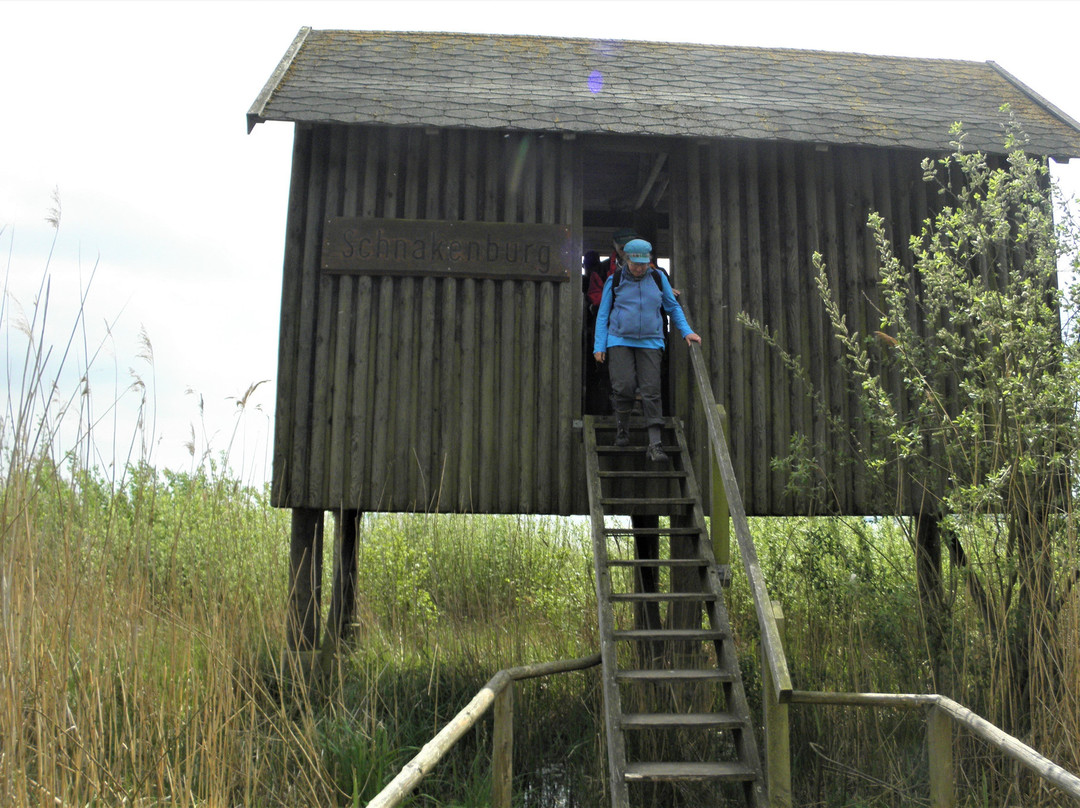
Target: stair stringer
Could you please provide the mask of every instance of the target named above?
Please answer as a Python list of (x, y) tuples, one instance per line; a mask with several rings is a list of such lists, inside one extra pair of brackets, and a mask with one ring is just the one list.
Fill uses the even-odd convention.
[(613, 808), (629, 808), (629, 798), (625, 775), (626, 760), (625, 743), (621, 725), (621, 694), (616, 680), (617, 654), (613, 633), (613, 616), (611, 602), (611, 586), (600, 486), (599, 464), (596, 448), (596, 438), (591, 416), (586, 416), (584, 432), (588, 495), (589, 499), (601, 650), (605, 724), (608, 753), (609, 777)]

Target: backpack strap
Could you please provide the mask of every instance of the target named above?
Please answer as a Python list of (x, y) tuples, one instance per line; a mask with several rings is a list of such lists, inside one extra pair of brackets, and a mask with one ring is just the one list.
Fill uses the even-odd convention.
[[(663, 293), (663, 285), (659, 270), (650, 266), (648, 271), (661, 294)], [(621, 281), (624, 268), (620, 268), (613, 276), (612, 287), (612, 293), (614, 294), (616, 289)]]

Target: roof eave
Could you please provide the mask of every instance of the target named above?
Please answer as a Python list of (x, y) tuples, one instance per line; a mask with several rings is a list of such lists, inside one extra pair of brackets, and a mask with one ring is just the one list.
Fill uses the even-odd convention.
[(286, 52), (251, 106), (247, 114), (247, 131), (249, 135), (257, 124), (269, 120), (264, 115), (265, 110), (274, 92), (289, 69), (303, 44), (312, 30), (310, 26), (305, 26), (300, 28), (292, 43)]
[(987, 64), (998, 73), (1028, 96), (1036, 103), (1041, 106), (1048, 112), (1080, 133), (1080, 123), (1033, 89), (1021, 81), (994, 61), (988, 59)]

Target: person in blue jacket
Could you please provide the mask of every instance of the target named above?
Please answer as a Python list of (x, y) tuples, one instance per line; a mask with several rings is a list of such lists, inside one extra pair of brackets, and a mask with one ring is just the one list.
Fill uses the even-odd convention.
[(664, 273), (650, 266), (652, 245), (643, 239), (634, 239), (623, 247), (628, 264), (606, 280), (597, 315), (593, 348), (596, 361), (602, 364), (607, 359), (617, 428), (615, 446), (629, 445), (629, 419), (636, 395), (640, 392), (649, 435), (646, 457), (651, 461), (668, 460), (660, 445), (662, 421), (661, 402), (661, 361), (665, 343), (662, 310), (668, 314), (687, 343), (701, 343), (700, 337), (692, 331)]

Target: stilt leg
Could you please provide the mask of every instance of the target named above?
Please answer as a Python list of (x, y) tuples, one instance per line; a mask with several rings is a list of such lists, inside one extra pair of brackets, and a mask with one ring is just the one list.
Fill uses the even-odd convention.
[(335, 513), (335, 544), (333, 578), (331, 600), (327, 629), (329, 640), (335, 643), (349, 639), (355, 616), (357, 572), (357, 537), (360, 512), (356, 510), (343, 510)]
[[(655, 602), (635, 604), (635, 627), (640, 630), (657, 630), (663, 627), (659, 604)], [(635, 539), (635, 556), (640, 559), (656, 559), (659, 554), (659, 532), (650, 534), (636, 534)], [(656, 593), (659, 589), (659, 570), (655, 567), (640, 567), (635, 572), (635, 590), (641, 593)], [(664, 649), (661, 642), (641, 641), (639, 650), (643, 663), (647, 664), (652, 661), (662, 658)], [(631, 516), (633, 528), (638, 529), (658, 529), (659, 520), (656, 515), (642, 515)]]
[(322, 510), (297, 508), (292, 510), (292, 528), (291, 532), (288, 621), (288, 645), (293, 650), (313, 650), (319, 633), (319, 616), (320, 612), (323, 528)]

